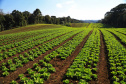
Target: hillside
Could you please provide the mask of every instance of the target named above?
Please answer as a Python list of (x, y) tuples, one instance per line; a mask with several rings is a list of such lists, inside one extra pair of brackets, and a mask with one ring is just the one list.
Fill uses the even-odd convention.
[(32, 31), (36, 30), (49, 29), (55, 28), (59, 28), (64, 27), (60, 25), (48, 24), (36, 24), (34, 25), (30, 25), (22, 27), (12, 29), (0, 32), (0, 35), (9, 34), (23, 32)]

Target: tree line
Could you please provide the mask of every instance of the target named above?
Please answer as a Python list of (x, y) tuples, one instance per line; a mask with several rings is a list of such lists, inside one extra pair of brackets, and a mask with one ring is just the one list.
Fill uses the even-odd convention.
[(66, 17), (57, 18), (56, 16), (51, 16), (47, 15), (43, 16), (41, 11), (39, 9), (35, 9), (33, 13), (31, 13), (28, 11), (21, 12), (17, 10), (13, 10), (12, 13), (8, 14), (4, 14), (1, 10), (0, 13), (0, 31), (8, 30), (16, 27), (27, 26), (25, 25), (32, 24), (44, 23), (51, 24), (60, 24), (64, 25), (69, 26), (69, 23), (81, 23), (82, 21), (74, 19), (73, 20), (70, 16)]
[(119, 5), (113, 8), (108, 12), (106, 13), (104, 19), (101, 20), (102, 23), (113, 26), (114, 27), (118, 27), (119, 29), (119, 27), (123, 28), (124, 27), (125, 29), (126, 25), (126, 4), (119, 4)]

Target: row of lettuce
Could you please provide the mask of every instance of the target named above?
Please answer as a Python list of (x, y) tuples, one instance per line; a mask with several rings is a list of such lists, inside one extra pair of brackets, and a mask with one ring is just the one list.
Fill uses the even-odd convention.
[(9, 57), (14, 56), (17, 54), (21, 54), (20, 53), (35, 47), (36, 46), (40, 45), (47, 41), (57, 37), (64, 34), (74, 31), (76, 30), (57, 30), (55, 33), (55, 31), (47, 33), (42, 34), (42, 35), (30, 38), (26, 40), (15, 43), (14, 44), (6, 45), (6, 49), (5, 46), (1, 47), (3, 49), (1, 50), (6, 50), (4, 51), (2, 51), (0, 54), (0, 61)]
[[(76, 48), (77, 45), (81, 43), (83, 39), (91, 30), (92, 29), (82, 29), (80, 30), (74, 31), (70, 31), (70, 30), (66, 32), (65, 31), (60, 35), (64, 34), (66, 35), (64, 35), (51, 41), (39, 46), (38, 47), (28, 51), (23, 54), (21, 54), (17, 57), (12, 58), (14, 59), (9, 59), (8, 62), (4, 63), (3, 62), (1, 67), (2, 73), (2, 75), (5, 76), (9, 75), (9, 73), (14, 71), (19, 67), (23, 67), (23, 64), (27, 63), (30, 61), (35, 61), (33, 60), (47, 51), (53, 48), (72, 36), (76, 34), (77, 34), (73, 39), (67, 42), (62, 46), (61, 46), (57, 49), (44, 57), (44, 59), (40, 59), (38, 63), (33, 64), (33, 68), (29, 68), (27, 69), (27, 73), (19, 75), (20, 82), (17, 82), (19, 83), (29, 84), (40, 83), (38, 84), (43, 84), (45, 80), (46, 80), (50, 77), (51, 73), (56, 72), (56, 71), (52, 64), (50, 64), (50, 62), (53, 58), (57, 57), (63, 59), (61, 60), (65, 60), (68, 56), (70, 56), (72, 53)], [(100, 45), (100, 32), (98, 29), (94, 29), (93, 33), (90, 35), (87, 41), (81, 51), (74, 60), (74, 61), (70, 67), (68, 69), (65, 75), (65, 77), (63, 81), (64, 84), (69, 84), (70, 82), (70, 80), (79, 80), (79, 84), (87, 84), (92, 80), (96, 80), (97, 78), (97, 62), (99, 61)], [(110, 77), (109, 77), (113, 84), (125, 84), (126, 80), (126, 75), (125, 77), (126, 71), (126, 50), (124, 46), (115, 38), (113, 34), (114, 34), (120, 38), (123, 43), (125, 43), (125, 37), (124, 33), (120, 30), (120, 31), (108, 29), (100, 29), (103, 35), (106, 47), (107, 47), (108, 54), (108, 62), (110, 74)], [(16, 84), (17, 83), (14, 79), (11, 83), (14, 84)], [(28, 78), (27, 79), (26, 74), (28, 74)]]
[[(50, 76), (52, 72), (56, 72), (55, 67), (54, 69), (51, 63), (50, 65), (50, 61), (54, 58), (57, 57), (61, 59), (62, 60), (66, 59), (66, 58), (72, 54), (72, 53), (81, 42), (83, 41), (84, 37), (88, 35), (88, 34), (91, 30), (92, 29), (87, 29), (83, 31), (78, 34), (71, 39), (73, 40), (70, 40), (63, 45), (58, 48), (54, 51), (44, 57), (44, 59), (40, 59), (39, 62), (40, 63), (37, 63), (33, 64), (33, 68), (31, 68), (27, 69), (27, 73), (23, 74), (20, 74), (19, 77), (21, 81), (19, 83), (33, 84), (36, 83), (43, 84), (45, 80), (47, 80)], [(29, 77), (31, 78), (29, 79), (24, 75), (28, 74), (28, 78)], [(13, 80), (11, 83), (15, 83), (17, 82)], [(31, 73), (32, 71), (32, 75)]]
[[(12, 43), (6, 45), (0, 46), (0, 51), (4, 51), (4, 52), (8, 49), (14, 48), (15, 47), (19, 47), (21, 45), (28, 44), (28, 43), (33, 41), (42, 39), (43, 38), (54, 34), (58, 34), (59, 33), (60, 35), (60, 32), (64, 33), (65, 31), (64, 29), (59, 29), (55, 30), (57, 29), (51, 29), (53, 30), (41, 31), (29, 32), (27, 35), (27, 32), (24, 36), (23, 34), (25, 33), (17, 34), (21, 36), (17, 36), (17, 37), (13, 39), (10, 37), (9, 39), (9, 37), (5, 40), (9, 40), (14, 41), (12, 40), (16, 41)], [(70, 29), (66, 29), (66, 30), (66, 34), (68, 31), (72, 31)], [(4, 39), (1, 39), (3, 40), (3, 44), (4, 42), (5, 44)], [(15, 34), (12, 34), (13, 37)], [(38, 34), (38, 35), (35, 34), (39, 33)]]
[(67, 78), (62, 81), (66, 84), (70, 83), (69, 82), (69, 80), (79, 80), (79, 83), (77, 84), (88, 84), (89, 81), (97, 79), (97, 73), (96, 75), (97, 68), (96, 68), (98, 60), (99, 62), (100, 46), (100, 34), (99, 30), (94, 29), (93, 33), (90, 35), (87, 41), (84, 46), (80, 52), (74, 60), (73, 64), (69, 67), (65, 75), (66, 77), (64, 78)]
[[(101, 29), (101, 30), (103, 34), (104, 38), (108, 53), (108, 61), (110, 73), (110, 79), (113, 83), (114, 84), (125, 84), (126, 82), (126, 50), (124, 46), (118, 41), (111, 32), (117, 35), (122, 41), (123, 42), (125, 42), (125, 39), (120, 37), (122, 36), (126, 37), (120, 33), (116, 32), (112, 30), (111, 30), (106, 31), (105, 29)], [(112, 31), (110, 32), (109, 31), (110, 31)]]
[(54, 34), (54, 31), (59, 31), (66, 30), (70, 30), (70, 28), (56, 28), (52, 29), (48, 29), (40, 30), (31, 31), (16, 33), (8, 34), (4, 35), (0, 35), (0, 47), (4, 45), (8, 45), (14, 43), (27, 40), (27, 39), (37, 37), (35, 36), (40, 36), (45, 33), (47, 33), (51, 32), (49, 33), (53, 32)]
[[(126, 44), (126, 36), (122, 31), (118, 32), (117, 30), (109, 29), (105, 29), (117, 36), (121, 41), (122, 42), (125, 44)], [(122, 33), (121, 34), (121, 32), (122, 32)]]
[[(44, 43), (43, 44), (38, 46), (38, 47), (31, 49), (33, 50), (27, 50), (29, 51), (22, 53), (24, 54), (19, 54), (18, 56), (11, 58), (13, 59), (8, 59), (7, 62), (2, 63), (1, 69), (2, 71), (2, 75), (5, 76), (9, 75), (9, 72), (13, 72), (14, 71), (19, 67), (23, 67), (23, 64), (25, 64), (29, 62), (30, 61), (35, 61), (33, 60), (39, 56), (43, 56), (41, 55), (43, 54), (47, 51), (52, 49), (56, 46), (57, 46), (61, 43), (67, 39), (80, 32), (84, 30), (77, 30), (79, 31), (74, 31), (61, 36), (58, 38), (52, 40), (48, 42)], [(49, 37), (47, 38), (52, 38), (53, 36)], [(14, 52), (14, 51), (15, 50), (11, 51)], [(24, 48), (26, 48), (25, 46)], [(44, 42), (44, 39), (43, 40)]]

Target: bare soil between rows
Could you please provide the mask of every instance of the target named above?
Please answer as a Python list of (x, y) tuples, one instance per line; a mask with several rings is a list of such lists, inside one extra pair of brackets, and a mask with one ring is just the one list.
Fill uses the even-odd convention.
[(107, 53), (105, 45), (103, 36), (101, 30), (100, 32), (100, 40), (101, 44), (100, 49), (100, 53), (99, 57), (100, 55), (99, 59), (98, 66), (97, 65), (98, 71), (97, 70), (98, 79), (95, 81), (91, 82), (91, 84), (110, 84), (109, 75), (109, 73), (107, 61)]
[[(48, 51), (37, 58), (34, 59), (34, 61), (30, 61), (26, 64), (23, 65), (23, 67), (17, 68), (16, 71), (13, 72), (8, 75), (9, 76), (4, 77), (0, 77), (0, 83), (7, 84), (8, 84), (13, 80), (17, 79), (19, 74), (25, 73), (26, 72), (28, 68), (32, 68), (34, 63), (39, 63), (39, 60), (45, 58), (43, 57), (50, 53), (64, 44), (68, 41), (72, 39), (72, 38), (78, 34), (78, 33), (74, 35), (63, 42), (57, 46), (52, 49), (53, 50), (48, 50)], [(82, 31), (81, 30), (81, 32), (82, 32)], [(79, 31), (79, 33), (80, 33), (80, 32)], [(51, 40), (52, 40), (52, 39), (51, 38)]]
[[(83, 47), (86, 42), (88, 38), (91, 34), (93, 31), (94, 30), (90, 31), (89, 33), (83, 40), (76, 48), (74, 52), (64, 60), (62, 60), (59, 58), (52, 59), (50, 62), (56, 70), (56, 72), (51, 74), (51, 75), (48, 80), (43, 83), (46, 84), (63, 84), (62, 81), (66, 72), (69, 67), (73, 62), (75, 58), (79, 53)], [(79, 82), (77, 81), (73, 81), (71, 80), (73, 84), (77, 84)]]

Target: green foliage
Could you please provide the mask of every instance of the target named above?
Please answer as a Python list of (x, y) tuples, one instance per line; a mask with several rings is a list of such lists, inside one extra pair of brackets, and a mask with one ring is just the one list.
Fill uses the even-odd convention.
[(78, 84), (88, 84), (88, 82), (84, 81), (86, 80), (80, 79)]
[(19, 74), (19, 76), (18, 76), (20, 79), (24, 77), (24, 74)]
[(40, 71), (41, 67), (39, 66), (38, 65), (35, 69), (36, 71)]
[[(107, 44), (108, 56), (110, 67), (111, 72), (113, 83), (116, 83), (114, 84), (118, 83), (117, 84), (123, 82), (121, 81), (125, 80), (125, 76), (124, 78), (125, 72), (125, 61), (124, 61), (125, 59), (125, 55), (124, 54), (126, 50), (120, 43), (120, 41), (119, 43), (115, 37), (114, 39), (114, 37), (110, 32), (105, 30), (101, 30), (103, 34), (105, 40), (106, 46)], [(112, 31), (113, 32), (117, 34), (116, 32)], [(111, 32), (111, 29), (110, 30)]]
[(9, 70), (6, 66), (2, 66), (2, 71), (4, 72)]
[(0, 15), (0, 31), (3, 31), (4, 29), (4, 21), (6, 21), (3, 15), (1, 13)]
[(41, 76), (45, 79), (43, 80), (47, 80), (49, 78), (50, 74), (51, 73), (44, 72)]
[(38, 63), (34, 63), (33, 66), (34, 68), (38, 66)]
[(10, 74), (8, 73), (10, 72), (6, 71), (1, 74), (4, 76), (8, 76)]
[(15, 64), (11, 64), (10, 67), (10, 71), (15, 71), (16, 69), (16, 65)]
[(18, 84), (16, 81), (12, 80), (10, 84)]
[(47, 68), (43, 68), (39, 70), (39, 73), (44, 74), (42, 73), (47, 72)]
[(69, 84), (69, 80), (67, 79), (62, 81), (64, 82), (62, 83), (66, 84)]
[(6, 14), (4, 17), (6, 21), (4, 22), (5, 28), (5, 30), (11, 29), (14, 25), (15, 21), (14, 22), (14, 17), (10, 14)]
[(97, 75), (96, 74), (92, 74), (92, 77), (93, 79), (97, 79)]
[(34, 83), (37, 84), (43, 84), (44, 82), (45, 81), (41, 78), (37, 77), (38, 78), (34, 79)]
[[(126, 4), (124, 3), (125, 4), (120, 4), (117, 6), (113, 8), (108, 12), (107, 11), (103, 20), (102, 19), (102, 23), (103, 23), (114, 26), (115, 27), (122, 28), (120, 27), (125, 28), (126, 26), (125, 24), (126, 20), (126, 11), (125, 13)], [(115, 19), (115, 17), (116, 17), (116, 18)]]
[(48, 72), (56, 72), (55, 68), (48, 68)]

